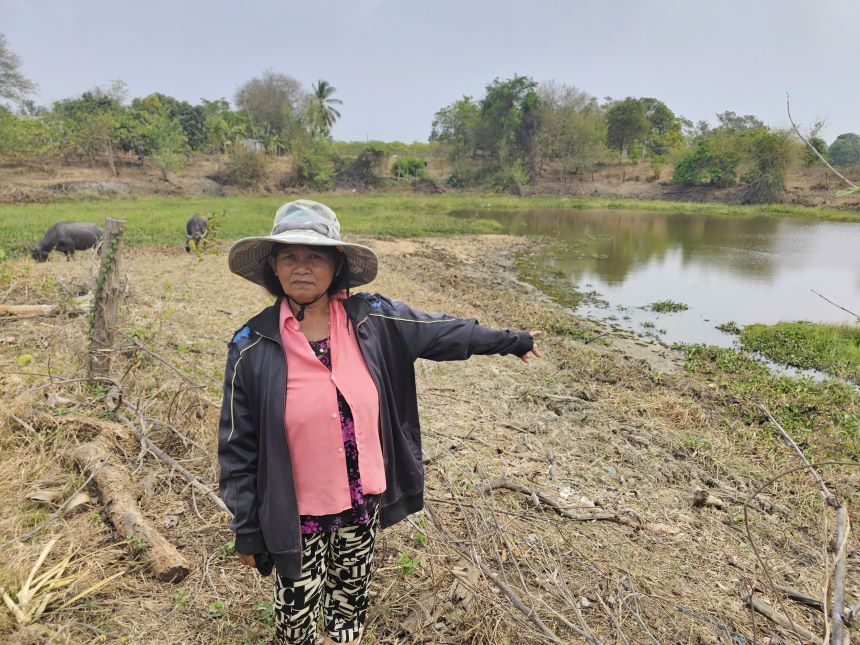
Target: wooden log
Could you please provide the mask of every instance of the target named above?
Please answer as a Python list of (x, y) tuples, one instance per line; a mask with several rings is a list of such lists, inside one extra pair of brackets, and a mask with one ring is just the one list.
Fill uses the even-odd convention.
[(116, 529), (123, 537), (141, 542), (141, 546), (145, 549), (153, 575), (161, 581), (178, 582), (185, 578), (190, 570), (188, 562), (177, 550), (143, 515), (133, 493), (134, 488), (131, 479), (126, 471), (115, 463), (99, 436), (95, 439), (82, 445), (74, 451), (73, 457), (82, 470), (90, 472), (98, 487), (109, 518)]
[(119, 300), (122, 292), (120, 273), (120, 259), (125, 221), (107, 218), (105, 222), (104, 238), (100, 251), (100, 265), (92, 307), (92, 324), (88, 375), (90, 379), (108, 376), (111, 354), (113, 350), (114, 328)]
[(45, 316), (56, 316), (62, 313), (81, 314), (86, 312), (87, 308), (82, 305), (75, 305), (68, 307), (62, 307), (56, 304), (40, 304), (36, 305), (28, 304), (23, 305), (0, 305), (0, 316), (15, 316), (18, 318), (25, 318)]
[(792, 632), (805, 642), (816, 643), (820, 641), (811, 632), (802, 627), (795, 625), (785, 616), (774, 609), (763, 600), (755, 596), (749, 598), (749, 605), (757, 612), (781, 627)]
[(835, 544), (835, 563), (833, 581), (833, 591), (831, 609), (831, 638), (830, 642), (834, 645), (843, 645), (845, 639), (844, 604), (844, 591), (846, 572), (846, 557), (849, 519), (846, 504), (842, 504), (837, 508), (836, 521)]

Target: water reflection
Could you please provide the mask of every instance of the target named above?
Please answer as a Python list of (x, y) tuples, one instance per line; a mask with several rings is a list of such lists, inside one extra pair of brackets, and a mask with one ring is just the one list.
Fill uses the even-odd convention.
[[(546, 259), (549, 265), (564, 272), (574, 287), (585, 290), (594, 288), (611, 304), (608, 309), (585, 305), (581, 313), (618, 322), (639, 331), (652, 330), (668, 342), (707, 342), (729, 346), (733, 338), (713, 328), (717, 323), (733, 320), (740, 324), (800, 320), (852, 322), (853, 318), (809, 292), (813, 288), (852, 310), (860, 309), (860, 224), (767, 217), (741, 217), (624, 211), (539, 210), (494, 212), (482, 210), (456, 213), (461, 216), (495, 219), (509, 233), (547, 236), (566, 243), (562, 255)], [(687, 303), (691, 309), (683, 313), (660, 315), (641, 309), (649, 303), (667, 298)]]

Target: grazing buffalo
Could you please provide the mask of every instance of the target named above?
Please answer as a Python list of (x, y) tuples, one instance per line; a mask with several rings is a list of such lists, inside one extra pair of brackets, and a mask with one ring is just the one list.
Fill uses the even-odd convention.
[(47, 261), (50, 251), (55, 250), (65, 253), (67, 260), (71, 260), (76, 250), (81, 250), (98, 247), (103, 237), (103, 232), (95, 223), (62, 221), (55, 224), (49, 229), (43, 238), (32, 251), (32, 258), (39, 262)]
[(191, 252), (193, 242), (194, 249), (198, 248), (208, 233), (208, 221), (206, 217), (196, 212), (187, 222), (186, 227), (186, 239), (185, 248), (186, 252)]

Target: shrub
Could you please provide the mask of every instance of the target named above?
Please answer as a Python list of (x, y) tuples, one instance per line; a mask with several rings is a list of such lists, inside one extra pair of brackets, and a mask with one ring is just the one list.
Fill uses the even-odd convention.
[(337, 185), (354, 186), (375, 186), (380, 183), (381, 179), (377, 173), (380, 163), (387, 155), (381, 147), (372, 144), (359, 152), (356, 158), (346, 164), (340, 163), (335, 178)]
[(751, 139), (749, 151), (753, 166), (749, 173), (744, 177), (744, 181), (747, 185), (743, 199), (747, 203), (777, 203), (781, 201), (785, 190), (785, 179), (786, 171), (795, 151), (794, 145), (785, 133), (762, 130)]
[(296, 183), (300, 186), (315, 190), (328, 190), (333, 187), (335, 171), (335, 160), (329, 151), (321, 146), (315, 146), (309, 150), (297, 154), (295, 159), (296, 165)]
[(446, 186), (456, 189), (469, 188), (479, 184), (483, 173), (477, 169), (462, 166), (455, 168), (451, 175), (445, 181)]
[(487, 177), (487, 182), (491, 188), (497, 191), (521, 196), (524, 184), (529, 180), (527, 176), (520, 165), (504, 166)]
[(707, 182), (716, 187), (725, 187), (735, 185), (737, 178), (737, 167), (740, 160), (739, 156), (736, 152), (728, 151), (721, 151), (714, 148), (709, 141), (705, 140), (700, 142), (690, 152), (685, 155), (677, 165), (672, 180), (674, 184), (690, 186), (701, 185)]
[(214, 174), (209, 177), (221, 184), (234, 186), (242, 188), (253, 188), (263, 182), (267, 176), (268, 160), (264, 155), (250, 152), (237, 147), (230, 152), (227, 162)]
[(422, 177), (426, 175), (426, 169), (424, 160), (413, 157), (400, 157), (393, 163), (391, 171), (393, 176), (397, 178), (418, 177)]

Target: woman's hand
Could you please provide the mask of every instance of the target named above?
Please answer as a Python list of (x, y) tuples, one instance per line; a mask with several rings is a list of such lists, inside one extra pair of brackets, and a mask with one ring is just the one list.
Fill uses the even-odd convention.
[(256, 562), (254, 554), (242, 554), (237, 552), (236, 554), (241, 564), (247, 566), (256, 567)]
[[(533, 356), (538, 358), (542, 355), (538, 350), (536, 343), (535, 343), (530, 351), (526, 353), (519, 357), (523, 362), (528, 363), (529, 361), (529, 354), (533, 354)], [(543, 332), (538, 330), (530, 330), (529, 334), (533, 340), (541, 336)]]

